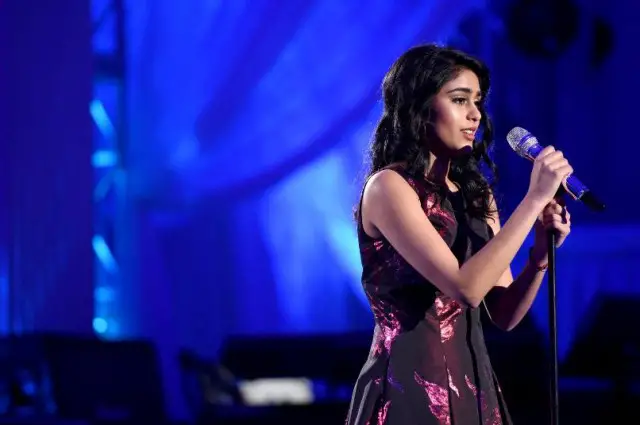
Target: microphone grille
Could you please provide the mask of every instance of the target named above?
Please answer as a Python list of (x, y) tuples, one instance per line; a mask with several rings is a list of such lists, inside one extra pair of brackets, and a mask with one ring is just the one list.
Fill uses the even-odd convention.
[(520, 127), (514, 127), (507, 135), (507, 140), (511, 148), (519, 155), (523, 157), (527, 156), (531, 147), (538, 145), (538, 141), (531, 133), (524, 129)]

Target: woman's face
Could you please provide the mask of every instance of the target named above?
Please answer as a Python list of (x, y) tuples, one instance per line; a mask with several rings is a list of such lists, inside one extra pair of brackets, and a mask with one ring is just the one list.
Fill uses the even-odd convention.
[(481, 99), (481, 94), (479, 80), (475, 73), (465, 68), (456, 77), (445, 84), (434, 98), (432, 106), (432, 114), (433, 129), (442, 146), (432, 146), (438, 150), (444, 149), (446, 153), (452, 154), (471, 151), (481, 117), (479, 106)]

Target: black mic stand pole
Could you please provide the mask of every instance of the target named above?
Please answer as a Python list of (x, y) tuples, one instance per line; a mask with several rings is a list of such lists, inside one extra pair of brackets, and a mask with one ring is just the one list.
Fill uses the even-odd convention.
[(549, 328), (550, 350), (550, 391), (551, 425), (559, 425), (559, 401), (558, 378), (558, 355), (556, 305), (556, 249), (555, 245), (556, 241), (556, 236), (554, 231), (549, 231), (547, 239), (548, 243), (548, 278)]

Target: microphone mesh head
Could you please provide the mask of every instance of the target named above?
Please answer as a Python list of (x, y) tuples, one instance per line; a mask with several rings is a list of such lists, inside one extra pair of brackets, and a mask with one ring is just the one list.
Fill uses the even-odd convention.
[(507, 135), (507, 140), (511, 148), (519, 155), (523, 157), (526, 157), (531, 147), (538, 145), (538, 141), (531, 133), (524, 129), (520, 127), (514, 127)]

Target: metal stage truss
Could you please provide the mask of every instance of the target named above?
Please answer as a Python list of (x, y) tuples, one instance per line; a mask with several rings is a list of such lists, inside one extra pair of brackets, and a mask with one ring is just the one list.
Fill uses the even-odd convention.
[(122, 295), (122, 273), (116, 247), (118, 240), (118, 231), (126, 177), (125, 148), (128, 135), (127, 114), (125, 37), (125, 7), (124, 0), (92, 0), (94, 74), (93, 85), (93, 94), (90, 110), (94, 125), (94, 148), (92, 158), (95, 180), (93, 197), (94, 205), (94, 233), (92, 241), (95, 261), (94, 288), (94, 297), (95, 309), (93, 324), (95, 332), (100, 336), (107, 339), (114, 339), (119, 335), (122, 324), (118, 322), (118, 300)]

